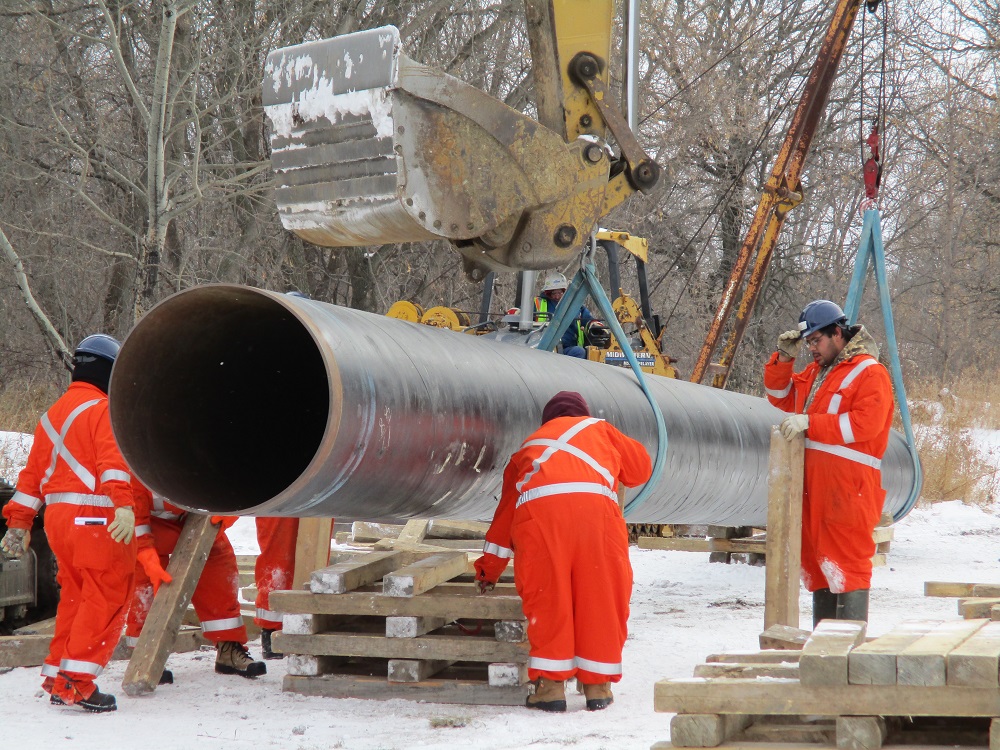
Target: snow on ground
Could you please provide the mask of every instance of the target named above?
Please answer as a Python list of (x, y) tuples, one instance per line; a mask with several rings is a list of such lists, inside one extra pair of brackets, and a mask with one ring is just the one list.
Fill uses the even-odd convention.
[[(653, 684), (661, 678), (691, 676), (694, 666), (711, 653), (727, 650), (756, 650), (763, 620), (764, 568), (709, 563), (706, 554), (631, 549), (635, 581), (623, 679), (615, 688), (615, 703), (604, 712), (585, 712), (582, 697), (570, 692), (570, 712), (558, 716), (520, 708), (306, 697), (282, 693), (283, 662), (267, 662), (269, 674), (255, 681), (213, 673), (214, 652), (173, 655), (168, 660), (176, 684), (159, 687), (151, 697), (129, 698), (119, 690), (125, 662), (113, 662), (98, 682), (103, 689), (118, 694), (119, 710), (111, 715), (89, 715), (75, 709), (52, 707), (39, 688), (38, 668), (15, 669), (0, 676), (4, 709), (3, 736), (6, 747), (64, 747), (107, 749), (138, 741), (145, 750), (208, 748), (306, 750), (334, 748), (361, 750), (478, 748), (484, 750), (578, 748), (582, 750), (645, 748), (669, 737), (669, 715), (653, 711)], [(1000, 583), (1000, 508), (986, 511), (954, 501), (917, 509), (897, 525), (887, 567), (874, 570), (870, 634), (880, 635), (905, 618), (958, 619), (956, 600), (923, 597), (923, 584), (927, 579)], [(239, 554), (257, 551), (252, 521), (243, 518), (229, 531)], [(810, 599), (804, 592), (800, 599), (802, 626), (811, 625)]]

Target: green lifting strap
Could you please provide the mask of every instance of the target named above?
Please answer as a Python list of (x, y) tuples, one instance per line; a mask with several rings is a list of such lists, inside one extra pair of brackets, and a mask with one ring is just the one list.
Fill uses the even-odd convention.
[(539, 350), (553, 351), (563, 335), (576, 316), (588, 295), (596, 302), (600, 312), (619, 344), (641, 388), (652, 408), (657, 427), (658, 446), (650, 478), (637, 495), (625, 505), (624, 512), (626, 516), (640, 506), (646, 499), (659, 479), (665, 464), (667, 445), (667, 432), (662, 412), (650, 390), (629, 342), (614, 312), (611, 302), (599, 281), (592, 263), (584, 261), (556, 308), (555, 316), (546, 329), (538, 345)]
[(864, 212), (864, 222), (858, 251), (844, 309), (849, 325), (854, 325), (857, 321), (867, 276), (870, 268), (874, 268), (874, 275), (880, 299), (890, 361), (890, 370), (896, 398), (899, 407), (908, 449), (914, 465), (914, 480), (907, 500), (894, 517), (894, 521), (898, 521), (911, 511), (916, 503), (922, 487), (922, 470), (916, 447), (902, 375), (886, 273), (885, 255), (880, 223), (880, 214), (877, 208), (870, 208)]

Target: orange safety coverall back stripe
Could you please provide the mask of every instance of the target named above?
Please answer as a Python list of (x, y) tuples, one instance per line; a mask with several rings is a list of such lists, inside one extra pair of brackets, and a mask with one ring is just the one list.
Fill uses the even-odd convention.
[[(220, 529), (211, 548), (191, 600), (206, 639), (214, 643), (230, 641), (247, 643), (247, 634), (240, 607), (238, 594), (239, 574), (235, 553), (224, 530)], [(186, 512), (152, 493), (135, 478), (133, 482), (138, 507), (148, 506), (149, 531), (138, 537), (142, 545), (148, 537), (159, 555), (160, 565), (166, 568), (183, 529)], [(127, 620), (126, 633), (127, 644), (135, 646), (152, 604), (154, 593), (152, 584), (141, 565), (135, 565), (135, 585)], [(141, 527), (137, 522), (137, 534)], [(139, 518), (146, 514), (140, 511)]]
[(769, 402), (783, 410), (809, 414), (806, 442), (804, 477), (802, 546), (802, 579), (809, 592), (828, 587), (833, 594), (870, 588), (875, 543), (871, 535), (882, 513), (885, 495), (881, 485), (881, 460), (887, 447), (891, 427), (893, 398), (890, 377), (885, 367), (869, 354), (857, 354), (833, 364), (806, 408), (806, 401), (821, 368), (813, 361), (800, 373), (793, 373), (793, 361), (781, 362), (775, 352), (765, 366), (764, 383)]
[[(108, 414), (107, 396), (98, 388), (85, 382), (74, 382), (40, 419), (25, 468), (20, 473), (15, 494), (2, 510), (9, 527), (30, 529), (36, 512), (45, 504), (44, 529), (58, 565), (57, 581), (61, 588), (54, 634), (42, 670), (46, 686), (71, 703), (90, 696), (95, 688), (93, 681), (104, 669), (120, 639), (133, 582), (136, 545), (114, 542), (107, 530), (116, 508), (133, 506), (130, 472), (114, 440)], [(53, 686), (52, 679), (61, 674), (64, 678)]]
[(601, 419), (582, 417), (560, 417), (547, 422), (524, 442), (505, 468), (501, 498), (486, 538), (483, 557), (476, 563), (488, 580), (496, 581), (516, 549), (515, 583), (522, 600), (530, 646), (529, 677), (564, 680), (575, 675), (584, 684), (620, 681), (633, 574), (628, 556), (627, 533), (616, 492), (619, 482), (632, 487), (649, 479), (652, 463), (644, 447)]

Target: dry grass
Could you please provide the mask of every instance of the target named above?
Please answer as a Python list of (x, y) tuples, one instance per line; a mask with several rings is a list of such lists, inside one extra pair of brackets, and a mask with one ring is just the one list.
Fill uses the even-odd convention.
[(7, 385), (0, 393), (0, 431), (33, 433), (41, 415), (61, 393), (62, 389), (50, 383), (27, 381), (18, 381)]
[(971, 431), (975, 429), (1000, 430), (1000, 383), (978, 372), (967, 372), (954, 385), (942, 386), (939, 382), (919, 381), (908, 384), (907, 392), (919, 455), (922, 463), (924, 478), (921, 501), (930, 503), (957, 499), (970, 504), (990, 505), (1000, 497), (1000, 484), (996, 469), (996, 458), (984, 454)]

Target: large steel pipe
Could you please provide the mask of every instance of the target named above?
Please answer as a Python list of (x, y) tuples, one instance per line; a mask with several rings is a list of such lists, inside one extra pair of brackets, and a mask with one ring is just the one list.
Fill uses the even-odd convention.
[[(113, 372), (110, 391), (111, 418), (116, 438), (128, 463), (150, 488), (186, 508), (214, 513), (380, 519), (409, 517), (491, 519), (506, 460), (538, 425), (543, 404), (560, 389), (581, 391), (594, 412), (645, 444), (654, 456), (657, 436), (650, 407), (630, 371), (285, 295), (231, 285), (211, 285), (176, 293), (146, 314), (125, 341)], [(679, 381), (650, 377), (651, 387), (665, 418), (670, 440), (666, 467), (649, 499), (628, 520), (632, 522), (743, 525), (765, 525), (770, 429), (783, 415), (762, 399)], [(901, 436), (894, 434), (882, 467), (887, 511), (895, 513), (904, 506), (914, 471)]]

